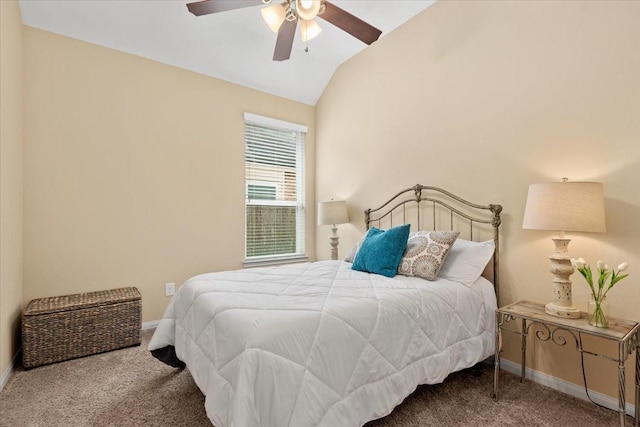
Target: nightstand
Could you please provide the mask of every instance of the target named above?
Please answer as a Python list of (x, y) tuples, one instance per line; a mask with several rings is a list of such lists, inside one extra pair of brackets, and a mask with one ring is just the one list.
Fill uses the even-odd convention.
[[(635, 349), (635, 426), (639, 427), (640, 401), (640, 326), (638, 322), (609, 317), (609, 328), (599, 328), (589, 325), (586, 313), (581, 313), (580, 319), (568, 319), (550, 315), (545, 312), (544, 305), (527, 301), (519, 301), (496, 310), (495, 340), (496, 344), (493, 392), (493, 398), (497, 401), (498, 395), (500, 360), (500, 333), (504, 330), (521, 335), (521, 383), (525, 379), (527, 336), (532, 325), (537, 325), (541, 328), (533, 335), (541, 341), (549, 341), (562, 346), (567, 344), (567, 337), (573, 337), (578, 351), (583, 354), (588, 354), (617, 362), (618, 366), (619, 405), (618, 409), (621, 427), (625, 425), (625, 361)], [(583, 349), (582, 335), (599, 337), (617, 343), (618, 347), (617, 358), (599, 354)], [(506, 323), (520, 319), (520, 331), (503, 328)], [(563, 330), (566, 334), (556, 334)]]

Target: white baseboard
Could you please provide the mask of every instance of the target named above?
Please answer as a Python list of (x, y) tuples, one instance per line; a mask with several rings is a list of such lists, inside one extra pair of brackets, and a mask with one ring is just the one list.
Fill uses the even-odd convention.
[(0, 391), (2, 391), (4, 387), (7, 383), (10, 377), (14, 370), (14, 368), (18, 361), (21, 353), (21, 348), (19, 348), (16, 354), (7, 368), (2, 374), (2, 376), (0, 376)]
[[(575, 384), (526, 367), (525, 372), (525, 378), (577, 398), (588, 401), (588, 397), (583, 387)], [(593, 401), (614, 411), (618, 411), (618, 399), (602, 393), (589, 389), (589, 395)], [(519, 376), (521, 375), (521, 365), (501, 358), (500, 363), (501, 368), (506, 371)], [(635, 406), (627, 402), (625, 408), (627, 414), (631, 416), (635, 415)]]
[(155, 321), (142, 322), (141, 330), (153, 329), (157, 327), (160, 321), (161, 320), (153, 320)]

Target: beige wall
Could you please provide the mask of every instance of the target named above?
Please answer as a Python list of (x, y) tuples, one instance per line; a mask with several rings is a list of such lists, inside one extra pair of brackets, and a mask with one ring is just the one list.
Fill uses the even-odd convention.
[[(546, 303), (552, 298), (547, 256), (553, 252), (552, 233), (521, 229), (528, 184), (568, 178), (599, 181), (605, 184), (607, 234), (574, 234), (569, 253), (594, 262), (601, 258), (612, 266), (629, 260), (631, 276), (609, 293), (611, 311), (621, 317), (639, 320), (640, 271), (640, 101), (640, 2), (515, 2), (493, 1), (472, 2), (440, 1), (339, 68), (317, 105), (316, 199), (343, 198), (349, 201), (352, 224), (340, 227), (340, 256), (344, 256), (364, 230), (362, 209), (377, 206), (397, 191), (418, 183), (440, 186), (479, 203), (501, 203), (504, 207), (502, 234), (501, 305), (524, 299)], [(581, 385), (579, 359), (572, 344), (562, 348), (536, 342), (532, 354), (533, 368)], [(587, 360), (589, 386), (617, 397), (617, 372), (615, 363)], [(574, 303), (585, 311), (588, 298), (587, 285), (578, 274), (573, 275)], [(318, 258), (329, 258), (328, 229), (319, 228), (316, 238)], [(507, 357), (517, 362), (516, 339), (507, 336)], [(632, 396), (632, 372), (630, 368), (627, 383), (628, 396)], [(594, 342), (595, 349), (610, 348)]]
[[(137, 286), (143, 295), (143, 321), (160, 320), (169, 298), (164, 296), (164, 283), (175, 282), (177, 286), (193, 274), (241, 267), (244, 254), (244, 111), (310, 126), (307, 140), (307, 202), (314, 207), (314, 108), (177, 68), (25, 26), (25, 122), (25, 272), (24, 299), (126, 286)], [(307, 210), (307, 253), (314, 258), (314, 209)]]
[(17, 1), (0, 1), (0, 183), (0, 379), (7, 370), (18, 349), (19, 326), (22, 303), (23, 259), (23, 238), (22, 234), (23, 214), (23, 55), (23, 32), (19, 6)]

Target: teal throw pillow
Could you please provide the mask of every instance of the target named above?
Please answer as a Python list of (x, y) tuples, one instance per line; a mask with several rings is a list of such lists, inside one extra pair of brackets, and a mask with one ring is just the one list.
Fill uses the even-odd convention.
[(406, 248), (410, 229), (410, 224), (396, 227), (387, 230), (381, 230), (374, 227), (369, 230), (356, 255), (352, 265), (352, 269), (367, 272), (383, 275), (387, 277), (394, 277), (397, 272), (398, 266)]

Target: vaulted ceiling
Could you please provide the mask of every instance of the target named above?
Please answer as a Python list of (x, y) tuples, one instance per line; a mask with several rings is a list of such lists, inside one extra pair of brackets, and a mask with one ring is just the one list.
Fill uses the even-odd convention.
[[(322, 29), (321, 34), (307, 43), (302, 42), (299, 31), (296, 35), (290, 61), (277, 62), (272, 60), (276, 37), (262, 20), (261, 5), (196, 17), (188, 12), (185, 0), (20, 0), (23, 24), (186, 69), (311, 105), (315, 104), (338, 66), (368, 46), (323, 19), (317, 20)], [(366, 0), (332, 0), (333, 4), (360, 18), (381, 30), (383, 37), (432, 4), (436, 0)]]

